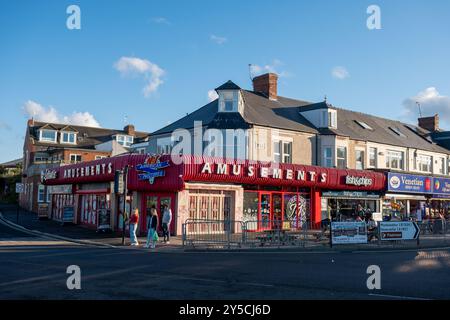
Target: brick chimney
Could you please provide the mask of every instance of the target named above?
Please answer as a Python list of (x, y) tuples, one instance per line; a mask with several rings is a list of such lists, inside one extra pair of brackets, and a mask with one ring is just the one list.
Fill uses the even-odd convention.
[(273, 100), (277, 100), (277, 82), (278, 78), (277, 74), (273, 73), (267, 73), (253, 78), (253, 91), (262, 93), (266, 95), (269, 99)]
[(27, 126), (30, 127), (34, 126), (34, 118), (32, 118), (27, 121)]
[(429, 117), (423, 117), (418, 119), (418, 126), (429, 131), (434, 132), (439, 130), (439, 118), (438, 114), (433, 115), (435, 116)]
[(125, 126), (124, 129), (124, 131), (128, 134), (126, 135), (135, 136), (135, 129), (134, 125), (128, 124), (130, 125)]

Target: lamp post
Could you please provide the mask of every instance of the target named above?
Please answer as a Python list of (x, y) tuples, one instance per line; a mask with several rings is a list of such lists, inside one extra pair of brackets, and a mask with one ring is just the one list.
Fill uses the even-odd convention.
[(123, 190), (123, 198), (124, 196), (123, 205), (122, 234), (122, 245), (125, 245), (125, 229), (126, 209), (126, 205), (128, 189), (127, 190), (128, 177), (128, 173), (129, 167), (127, 164), (124, 168), (123, 173), (123, 179), (124, 183)]

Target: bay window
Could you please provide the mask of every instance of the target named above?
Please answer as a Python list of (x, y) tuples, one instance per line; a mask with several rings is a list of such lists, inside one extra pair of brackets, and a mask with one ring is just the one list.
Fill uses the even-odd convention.
[(347, 148), (345, 147), (337, 147), (337, 168), (342, 169), (346, 169), (347, 167)]

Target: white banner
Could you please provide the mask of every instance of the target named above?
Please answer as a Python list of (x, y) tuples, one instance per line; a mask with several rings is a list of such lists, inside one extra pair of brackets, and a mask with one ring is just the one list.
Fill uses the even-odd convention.
[(367, 227), (365, 222), (331, 222), (332, 238), (332, 244), (356, 244), (367, 243), (368, 239), (367, 234)]

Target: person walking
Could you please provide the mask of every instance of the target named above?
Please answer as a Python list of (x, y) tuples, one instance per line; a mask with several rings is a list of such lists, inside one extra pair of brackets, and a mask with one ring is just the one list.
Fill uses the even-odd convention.
[(150, 210), (150, 216), (147, 220), (147, 227), (148, 231), (147, 238), (147, 242), (145, 247), (148, 248), (151, 246), (153, 248), (157, 247), (156, 246), (157, 238), (157, 230), (158, 224), (159, 224), (157, 211), (154, 205), (153, 205)]
[(136, 234), (138, 224), (139, 220), (139, 212), (138, 208), (135, 207), (133, 213), (131, 214), (129, 223), (130, 235), (131, 246), (137, 246), (139, 245)]
[(170, 226), (172, 219), (172, 214), (171, 209), (167, 206), (169, 205), (164, 205), (164, 208), (162, 222), (162, 226), (164, 239), (164, 243), (169, 244), (170, 244)]

